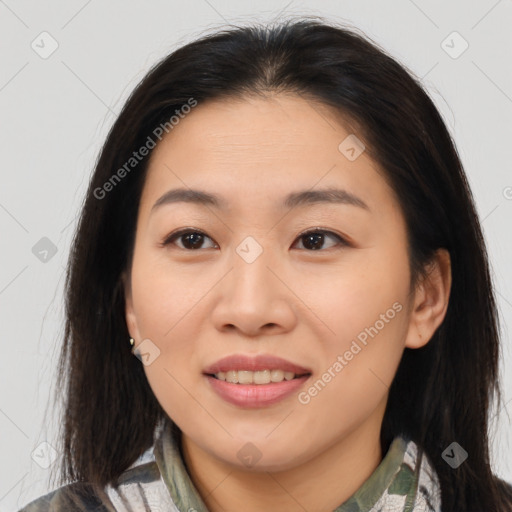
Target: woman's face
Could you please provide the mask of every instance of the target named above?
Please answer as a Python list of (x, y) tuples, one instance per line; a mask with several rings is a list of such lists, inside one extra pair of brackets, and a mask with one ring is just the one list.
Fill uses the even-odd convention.
[[(126, 315), (129, 331), (142, 353), (145, 373), (158, 402), (184, 433), (184, 442), (222, 462), (246, 468), (251, 457), (261, 470), (283, 470), (307, 461), (355, 435), (378, 438), (389, 388), (405, 347), (417, 343), (412, 319), (405, 221), (395, 196), (366, 153), (326, 109), (296, 96), (277, 95), (270, 99), (201, 103), (182, 119), (153, 151), (139, 208), (133, 263), (127, 290)], [(192, 190), (216, 197), (218, 202), (198, 200)], [(178, 189), (189, 195), (186, 201), (180, 195), (164, 196)], [(230, 362), (215, 364), (229, 356), (236, 356)], [(326, 196), (327, 189), (337, 190)]]

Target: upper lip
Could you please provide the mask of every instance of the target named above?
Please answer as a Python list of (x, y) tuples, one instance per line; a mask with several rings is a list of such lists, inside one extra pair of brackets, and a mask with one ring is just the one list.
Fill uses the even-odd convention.
[(297, 375), (309, 374), (312, 372), (308, 369), (276, 356), (264, 354), (252, 356), (241, 354), (235, 354), (223, 358), (210, 365), (203, 370), (203, 373), (211, 375), (221, 372), (226, 372), (230, 370), (238, 370), (255, 371), (280, 369), (281, 370), (295, 373)]

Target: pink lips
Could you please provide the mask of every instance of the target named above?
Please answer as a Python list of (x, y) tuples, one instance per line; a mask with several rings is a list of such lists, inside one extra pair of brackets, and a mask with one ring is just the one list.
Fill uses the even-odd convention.
[(267, 369), (271, 370), (276, 369), (295, 373), (297, 375), (301, 375), (312, 372), (308, 369), (300, 366), (278, 357), (270, 355), (257, 355), (252, 357), (241, 354), (235, 354), (221, 359), (204, 369), (203, 373), (211, 375), (220, 372), (225, 372), (231, 370), (259, 371)]
[[(274, 404), (286, 398), (299, 389), (309, 378), (311, 374), (310, 370), (280, 358), (269, 355), (260, 355), (251, 357), (240, 354), (226, 357), (207, 367), (203, 372), (212, 388), (223, 400), (239, 407), (252, 408), (260, 408)], [(266, 384), (235, 384), (215, 378), (212, 374), (234, 370), (259, 371), (266, 370), (280, 369), (286, 372), (294, 372), (297, 376), (292, 380)]]

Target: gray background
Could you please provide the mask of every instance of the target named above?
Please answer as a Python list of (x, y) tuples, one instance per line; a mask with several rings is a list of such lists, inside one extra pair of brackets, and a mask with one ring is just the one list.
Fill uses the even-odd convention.
[[(493, 423), (497, 433), (491, 449), (495, 473), (512, 482), (511, 414), (512, 410), (512, 282), (511, 277), (512, 239), (510, 235), (512, 212), (511, 134), (512, 108), (512, 0), (451, 1), (396, 0), (392, 2), (366, 1), (278, 1), (192, 0), (188, 3), (171, 0), (126, 3), (118, 0), (28, 1), (0, 0), (0, 76), (1, 142), (0, 232), (2, 263), (0, 267), (0, 315), (2, 340), (0, 414), (0, 511), (15, 510), (48, 490), (49, 469), (40, 466), (51, 458), (59, 412), (45, 416), (62, 332), (63, 312), (62, 287), (67, 256), (77, 216), (98, 150), (129, 92), (156, 61), (179, 46), (211, 30), (225, 26), (306, 14), (325, 16), (331, 20), (358, 27), (423, 80), (456, 141), (476, 199), (490, 253), (501, 312), (504, 343), (502, 365), (505, 405)], [(466, 40), (469, 47), (459, 56)], [(48, 56), (53, 44), (59, 47)]]

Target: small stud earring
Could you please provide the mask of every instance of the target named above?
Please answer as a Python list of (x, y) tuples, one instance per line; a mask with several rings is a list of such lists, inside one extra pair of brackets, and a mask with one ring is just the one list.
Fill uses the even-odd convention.
[(133, 347), (134, 343), (134, 339), (130, 337), (130, 341), (129, 339), (130, 343), (130, 345), (132, 345)]

